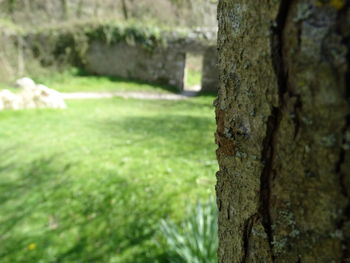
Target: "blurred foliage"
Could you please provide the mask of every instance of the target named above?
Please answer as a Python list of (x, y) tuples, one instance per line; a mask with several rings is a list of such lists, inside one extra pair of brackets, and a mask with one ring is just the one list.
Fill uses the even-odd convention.
[(216, 263), (217, 261), (218, 238), (217, 229), (217, 208), (214, 199), (206, 203), (201, 202), (197, 203), (196, 207), (189, 207), (188, 212), (188, 216), (179, 226), (171, 221), (162, 220), (161, 225), (161, 230), (166, 240), (170, 250), (175, 255), (172, 262), (191, 263)]
[[(121, 42), (142, 47), (148, 52), (155, 52), (159, 48), (166, 47), (169, 41), (175, 40), (181, 42), (186, 41), (188, 36), (193, 34), (189, 29), (178, 29), (150, 24), (147, 26), (134, 21), (121, 22), (109, 21), (95, 21), (83, 22), (65, 23), (53, 26), (45, 26), (24, 30), (22, 28), (7, 26), (7, 22), (3, 23), (3, 28), (0, 32), (0, 39), (4, 44), (0, 49), (0, 75), (3, 80), (12, 80), (17, 77), (21, 77), (26, 74), (30, 75), (33, 77), (52, 72), (64, 70), (73, 66), (83, 68), (86, 62), (86, 54), (92, 42), (99, 41), (111, 45)], [(196, 36), (196, 41), (209, 42), (205, 34), (199, 33)]]
[(210, 0), (111, 0), (33, 0), (2, 0), (0, 3), (0, 13), (4, 16), (8, 17), (13, 21), (27, 28), (42, 24), (56, 24), (69, 21), (78, 21), (96, 19), (109, 19), (121, 21), (127, 19), (134, 19), (144, 23), (149, 23), (151, 20), (157, 24), (164, 24), (172, 26), (199, 27), (212, 27), (217, 25), (216, 20), (216, 1)]
[(100, 41), (110, 45), (120, 42), (124, 42), (130, 45), (139, 45), (151, 52), (156, 48), (165, 44), (165, 39), (161, 33), (161, 31), (158, 27), (150, 26), (141, 26), (135, 23), (117, 23), (109, 22), (107, 23), (85, 23), (67, 24), (55, 27), (45, 27), (29, 31), (22, 35), (29, 48), (33, 50), (34, 56), (39, 59), (44, 66), (50, 66), (56, 64), (64, 64), (66, 63), (70, 65), (81, 66), (85, 63), (85, 55), (91, 42), (96, 41)]
[[(123, 1), (107, 0), (102, 1), (98, 0), (1, 0), (0, 5), (0, 42), (4, 45), (0, 46), (0, 80), (8, 82), (25, 75), (35, 76), (62, 70), (73, 65), (81, 68), (85, 62), (85, 54), (91, 42), (97, 40), (110, 44), (123, 41), (131, 45), (140, 45), (150, 52), (167, 43), (167, 36), (172, 34), (187, 35), (187, 30), (178, 30), (173, 27), (187, 28), (192, 27), (216, 27), (216, 3), (211, 0), (130, 0)], [(129, 18), (125, 20), (125, 12)]]
[[(176, 38), (180, 41), (185, 41), (186, 37), (191, 32), (185, 29), (174, 29), (166, 27), (159, 27), (151, 24), (147, 26), (132, 21), (121, 23), (107, 21), (103, 22), (99, 21), (85, 23), (85, 22), (62, 24), (58, 26), (52, 26), (40, 27), (30, 30), (17, 30), (13, 28), (8, 33), (0, 32), (0, 37), (7, 47), (0, 47), (0, 70), (1, 68), (1, 60), (8, 65), (1, 73), (9, 70), (14, 71), (11, 75), (22, 75), (23, 73), (18, 72), (19, 60), (23, 60), (23, 68), (32, 76), (41, 71), (40, 67), (33, 65), (36, 63), (47, 70), (53, 67), (53, 71), (57, 70), (61, 70), (71, 66), (84, 67), (86, 53), (90, 45), (94, 41), (99, 41), (110, 45), (121, 42), (127, 43), (129, 45), (139, 45), (149, 52), (154, 52), (158, 48), (165, 47), (170, 39)], [(199, 41), (207, 41), (204, 35), (198, 34)]]

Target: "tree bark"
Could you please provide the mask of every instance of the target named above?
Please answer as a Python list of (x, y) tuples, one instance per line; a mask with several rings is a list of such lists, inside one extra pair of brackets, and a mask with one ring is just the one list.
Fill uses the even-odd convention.
[(126, 20), (130, 19), (129, 18), (128, 10), (127, 5), (125, 0), (121, 0), (122, 2), (122, 8), (125, 21)]
[(67, 0), (61, 0), (62, 16), (62, 20), (67, 20), (69, 16), (68, 13), (68, 5)]
[(217, 127), (216, 138), (218, 146), (217, 154), (220, 169), (217, 175), (217, 200), (219, 211), (219, 262), (328, 262), (350, 262), (350, 208), (349, 204), (350, 186), (350, 109), (349, 105), (350, 85), (349, 55), (350, 27), (350, 1), (340, 0), (276, 0), (272, 1), (240, 0), (220, 0), (218, 8), (219, 31), (218, 38), (220, 81), (219, 95), (216, 104)]

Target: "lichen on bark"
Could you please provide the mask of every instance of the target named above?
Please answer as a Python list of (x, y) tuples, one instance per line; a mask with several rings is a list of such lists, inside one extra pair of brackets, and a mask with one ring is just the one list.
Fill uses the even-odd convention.
[(217, 173), (217, 197), (219, 212), (219, 262), (346, 262), (349, 258), (349, 185), (350, 178), (349, 157), (349, 81), (349, 46), (350, 10), (348, 1), (336, 1), (279, 0), (257, 2), (252, 0), (220, 0), (218, 9), (219, 29), (218, 37), (220, 88), (216, 104), (217, 126), (216, 140), (218, 145), (217, 155), (221, 171)]

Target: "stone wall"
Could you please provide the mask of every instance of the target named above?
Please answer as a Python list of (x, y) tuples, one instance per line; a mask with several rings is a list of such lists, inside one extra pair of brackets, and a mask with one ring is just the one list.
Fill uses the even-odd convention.
[(205, 52), (203, 56), (202, 77), (201, 85), (202, 87), (202, 91), (209, 92), (215, 92), (218, 90), (219, 80), (218, 66), (217, 63), (218, 57), (216, 45), (208, 48)]
[(113, 45), (109, 45), (104, 43), (95, 41), (91, 45), (86, 55), (86, 70), (91, 73), (101, 75), (115, 76), (151, 82), (155, 82), (175, 86), (181, 89), (183, 88), (185, 60), (185, 53), (170, 48), (170, 47), (156, 49), (158, 50), (150, 51), (138, 44), (132, 45), (125, 43), (118, 43)]
[(19, 51), (16, 45), (15, 44), (14, 38), (11, 34), (4, 32), (0, 32), (0, 44), (1, 42), (0, 49), (0, 79), (3, 81), (7, 81), (16, 74), (19, 70), (20, 66), (18, 62), (19, 60)]
[(27, 44), (24, 40), (22, 36), (11, 30), (4, 30), (0, 25), (0, 82), (4, 83), (8, 83), (19, 77), (22, 77), (29, 69), (31, 73), (37, 72), (40, 67), (40, 62), (33, 58), (33, 54), (31, 50), (27, 47)]
[(74, 26), (76, 27), (49, 28), (45, 30), (24, 34), (0, 31), (0, 37), (5, 45), (0, 48), (0, 79), (10, 81), (25, 75), (36, 76), (45, 71), (66, 69), (73, 66), (81, 68), (92, 74), (114, 76), (174, 86), (181, 92), (184, 88), (184, 82), (186, 62), (186, 54), (193, 53), (203, 55), (202, 82), (203, 91), (216, 91), (218, 82), (216, 60), (216, 30), (197, 29), (192, 31), (176, 29), (169, 31), (158, 29), (149, 29), (141, 27), (130, 27), (111, 24), (91, 25), (82, 23)]
[(186, 37), (182, 36), (180, 37), (176, 36), (168, 40), (165, 46), (156, 48), (153, 50), (147, 50), (144, 46), (137, 44), (131, 45), (123, 42), (110, 45), (106, 43), (96, 41), (91, 44), (86, 55), (86, 70), (93, 74), (114, 76), (128, 78), (174, 86), (181, 92), (184, 88), (184, 79), (186, 63), (186, 53), (194, 53), (203, 55), (202, 77), (202, 91), (211, 92), (216, 92), (218, 87), (217, 58), (216, 46), (212, 44), (215, 43), (209, 37), (206, 40), (195, 35), (188, 34)]

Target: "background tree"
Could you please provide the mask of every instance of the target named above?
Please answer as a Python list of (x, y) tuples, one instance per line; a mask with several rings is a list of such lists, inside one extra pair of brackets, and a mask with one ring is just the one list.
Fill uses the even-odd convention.
[(129, 16), (128, 8), (127, 7), (126, 0), (121, 0), (122, 4), (122, 8), (125, 21), (126, 20), (128, 20)]
[(219, 29), (218, 43), (221, 89), (216, 105), (217, 127), (216, 139), (219, 147), (217, 151), (220, 170), (217, 174), (217, 199), (219, 211), (219, 262), (350, 262), (349, 236), (350, 232), (349, 221), (350, 160), (348, 151), (350, 147), (349, 110), (350, 79), (349, 68), (350, 7), (349, 1), (339, 0), (318, 1), (298, 0), (263, 1), (247, 0), (220, 0), (218, 9)]
[(121, 0), (119, 1), (113, 0), (18, 0), (0, 0), (0, 22), (9, 21), (26, 29), (31, 29), (33, 26), (38, 27), (54, 25), (62, 23), (66, 24), (85, 21), (108, 20), (136, 20), (142, 23), (172, 26), (191, 27), (217, 27), (216, 12), (216, 0)]

